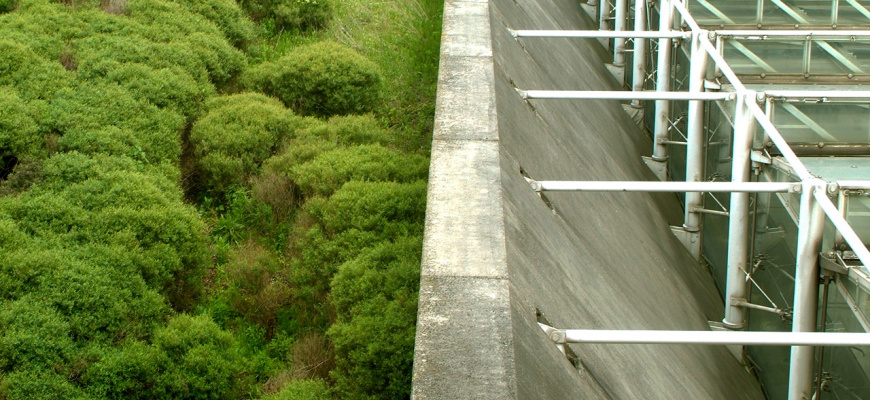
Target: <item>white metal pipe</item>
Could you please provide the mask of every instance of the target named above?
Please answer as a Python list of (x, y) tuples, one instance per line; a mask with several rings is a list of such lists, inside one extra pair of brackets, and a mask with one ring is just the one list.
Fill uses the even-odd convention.
[(770, 37), (791, 37), (804, 39), (810, 37), (813, 39), (830, 38), (870, 38), (870, 31), (864, 30), (730, 30), (725, 29), (716, 31), (717, 36), (725, 36), (730, 38), (753, 39), (764, 39)]
[[(726, 306), (723, 324), (730, 329), (743, 329), (746, 322), (746, 307), (734, 303), (748, 299), (748, 284), (746, 276), (750, 254), (749, 255), (750, 220), (749, 193), (743, 192), (737, 192), (730, 195), (728, 243), (727, 254)], [(745, 103), (749, 101), (756, 102), (755, 92), (749, 91), (739, 97), (736, 103), (732, 157), (732, 182), (749, 182), (751, 174), (751, 148), (756, 124), (754, 119)]]
[[(705, 180), (704, 173), (704, 149), (706, 135), (704, 131), (704, 102), (696, 100), (690, 100), (688, 106), (686, 172), (686, 181), (693, 182), (700, 182)], [(706, 52), (701, 49), (700, 42), (700, 36), (706, 36), (706, 31), (694, 32), (691, 46), (689, 80), (689, 93), (704, 93), (704, 82), (706, 78), (707, 56)], [(703, 207), (703, 194), (699, 192), (686, 192), (685, 197), (685, 217), (683, 229), (688, 232), (698, 232), (701, 228), (701, 214), (692, 209)]]
[(804, 99), (818, 99), (823, 101), (826, 99), (866, 99), (870, 98), (870, 91), (861, 91), (857, 90), (853, 91), (847, 90), (838, 91), (826, 90), (787, 90), (776, 89), (772, 90), (764, 90), (765, 96), (777, 99), (795, 99), (799, 100)]
[(846, 243), (851, 247), (853, 251), (864, 266), (864, 271), (870, 274), (870, 252), (846, 220), (841, 216), (839, 211), (827, 197), (825, 193), (816, 193), (815, 196), (818, 203), (835, 227), (842, 235)]
[(669, 101), (680, 100), (714, 101), (719, 100), (733, 100), (737, 94), (730, 92), (670, 92), (648, 91), (641, 92), (625, 91), (582, 91), (560, 90), (524, 90), (516, 89), (523, 99), (599, 99), (622, 100), (667, 100)]
[(870, 189), (870, 181), (866, 180), (862, 181), (854, 180), (849, 180), (845, 181), (836, 181), (837, 186), (841, 189), (858, 190), (866, 190)]
[[(652, 159), (656, 161), (665, 161), (668, 157), (668, 149), (664, 141), (668, 140), (668, 133), (670, 113), (670, 102), (666, 99), (658, 99), (655, 103), (655, 110), (653, 134), (654, 138), (653, 145)], [(668, 92), (670, 88), (671, 60), (671, 38), (661, 37), (658, 41), (658, 49), (656, 69), (656, 91), (662, 93)], [(669, 0), (660, 0), (659, 33), (672, 32), (673, 18), (673, 10)]]
[[(628, 0), (616, 0), (615, 14), (614, 27), (614, 31), (625, 31), (627, 22), (627, 6)], [(625, 45), (626, 41), (625, 38), (614, 38), (614, 47), (613, 66), (622, 67), (625, 65)]]
[[(802, 182), (803, 188), (801, 196), (798, 231), (793, 308), (792, 332), (812, 332), (816, 331), (819, 291), (819, 273), (818, 260), (824, 228), (824, 213), (813, 192), (826, 192), (828, 183), (816, 178), (811, 178)], [(791, 347), (791, 353), (789, 375), (789, 400), (809, 399), (812, 395), (814, 348), (803, 345)]]
[(646, 38), (650, 39), (667, 38), (686, 38), (691, 37), (691, 32), (673, 31), (666, 32), (656, 31), (641, 31), (637, 30), (631, 31), (611, 31), (589, 30), (514, 30), (508, 29), (509, 33), (516, 38), (522, 37), (525, 38)]
[(769, 346), (870, 346), (870, 334), (865, 333), (815, 332), (787, 332), (713, 331), (680, 331), (658, 330), (594, 330), (569, 329), (550, 331), (550, 338), (559, 338), (564, 337), (564, 343), (609, 344), (688, 344), (711, 345), (746, 345)]
[(601, 191), (644, 192), (686, 192), (690, 191), (705, 192), (737, 192), (758, 193), (795, 192), (801, 189), (800, 184), (785, 182), (689, 182), (667, 181), (539, 181), (529, 180), (535, 191)]
[[(643, 91), (646, 77), (647, 43), (647, 38), (635, 37), (634, 42), (632, 80), (632, 91), (637, 92)], [(635, 0), (634, 28), (635, 32), (642, 32), (646, 30), (646, 21), (647, 23), (646, 8), (647, 0)], [(641, 108), (641, 101), (636, 99), (632, 101), (632, 106), (636, 108)]]

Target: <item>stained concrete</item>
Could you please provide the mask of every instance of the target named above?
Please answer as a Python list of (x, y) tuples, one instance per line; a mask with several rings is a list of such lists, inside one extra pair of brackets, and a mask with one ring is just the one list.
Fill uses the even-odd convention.
[(682, 214), (676, 196), (633, 193), (548, 193), (545, 201), (529, 187), (520, 170), (537, 180), (655, 180), (640, 158), (652, 148), (647, 135), (631, 122), (617, 101), (522, 100), (514, 89), (614, 90), (619, 87), (604, 67), (605, 55), (597, 41), (572, 39), (513, 39), (506, 29), (589, 29), (593, 26), (575, 0), (446, 1), (439, 85), (428, 200), (415, 357), (413, 397), (423, 399), (591, 398), (634, 399), (763, 399), (756, 380), (721, 346), (593, 345), (571, 346), (578, 360), (570, 363), (537, 325), (539, 313), (552, 325), (561, 328), (610, 329), (708, 329), (707, 321), (720, 319), (723, 306), (708, 272), (699, 266), (670, 233), (669, 225), (678, 223)]

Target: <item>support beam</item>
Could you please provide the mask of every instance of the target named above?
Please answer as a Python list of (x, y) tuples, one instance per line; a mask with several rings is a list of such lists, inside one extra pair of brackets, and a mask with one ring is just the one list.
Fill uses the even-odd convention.
[[(618, 32), (625, 31), (627, 23), (627, 7), (628, 0), (616, 0), (614, 27), (613, 31)], [(614, 46), (613, 65), (622, 68), (625, 66), (625, 48), (626, 38), (614, 38)], [(624, 82), (620, 82), (622, 85)]]
[[(639, 92), (643, 91), (646, 78), (647, 48), (647, 38), (635, 37), (633, 47), (633, 58), (632, 81), (631, 88), (633, 92)], [(646, 12), (647, 0), (635, 0), (634, 30), (642, 32), (646, 30), (646, 25), (647, 19)], [(640, 100), (634, 99), (631, 104), (633, 108), (642, 109), (642, 104)]]
[[(704, 128), (704, 102), (696, 100), (690, 100), (688, 106), (686, 173), (686, 182), (701, 182), (706, 180), (704, 174), (705, 133)], [(707, 54), (701, 45), (701, 35), (706, 39), (707, 30), (694, 31), (691, 46), (689, 80), (689, 92), (695, 94), (704, 92), (704, 82), (706, 78)], [(685, 196), (685, 217), (682, 229), (689, 233), (700, 234), (702, 221), (702, 215), (694, 209), (703, 208), (703, 192), (687, 192)], [(701, 240), (695, 240), (689, 249), (690, 253), (698, 260), (701, 256)]]
[(691, 37), (691, 32), (673, 31), (666, 32), (656, 31), (610, 31), (588, 30), (516, 30), (508, 29), (508, 32), (515, 38), (645, 38), (649, 39), (668, 38), (687, 38)]
[[(727, 276), (725, 300), (726, 304), (723, 325), (731, 329), (743, 329), (747, 321), (745, 307), (734, 303), (745, 302), (748, 298), (748, 284), (746, 277), (750, 255), (749, 251), (750, 245), (750, 221), (749, 194), (745, 192), (737, 192), (730, 195), (727, 265)], [(751, 114), (746, 104), (749, 101), (756, 102), (756, 96), (754, 92), (748, 91), (740, 97), (736, 103), (732, 157), (732, 183), (749, 182), (751, 173), (751, 147), (756, 126), (755, 119)]]
[(523, 99), (588, 99), (603, 100), (607, 99), (614, 100), (665, 100), (669, 101), (680, 100), (712, 101), (721, 100), (732, 100), (737, 96), (732, 92), (702, 92), (698, 93), (684, 92), (665, 92), (653, 91), (643, 92), (621, 91), (582, 91), (560, 90), (525, 90), (517, 89), (517, 91)]
[(593, 330), (573, 329), (561, 330), (553, 328), (548, 329), (541, 326), (555, 343), (602, 344), (684, 344), (707, 345), (743, 345), (766, 346), (836, 346), (841, 347), (870, 346), (870, 334), (865, 333), (815, 332), (805, 332), (801, 333), (787, 332), (709, 331), (630, 330)]
[(801, 183), (777, 182), (704, 182), (644, 181), (537, 181), (528, 179), (529, 183), (535, 191), (576, 191), (599, 192), (605, 191), (618, 192), (687, 192), (691, 191), (704, 192), (758, 193), (780, 193), (801, 191)]
[[(654, 144), (651, 161), (665, 163), (668, 158), (668, 152), (667, 145), (663, 143), (668, 139), (668, 133), (670, 114), (670, 102), (664, 99), (655, 101), (655, 112), (653, 133), (654, 139)], [(671, 57), (671, 39), (663, 36), (659, 38), (656, 69), (656, 91), (662, 93), (670, 91)], [(663, 34), (672, 31), (674, 13), (670, 0), (660, 0), (659, 33)], [(662, 176), (667, 176), (666, 168)]]
[[(827, 193), (827, 183), (817, 178), (804, 180), (800, 206), (794, 290), (792, 332), (797, 333), (815, 332), (816, 328), (819, 291), (819, 271), (818, 262), (825, 222), (823, 210), (815, 199), (814, 192)], [(814, 348), (807, 345), (798, 345), (791, 348), (788, 400), (812, 399)]]

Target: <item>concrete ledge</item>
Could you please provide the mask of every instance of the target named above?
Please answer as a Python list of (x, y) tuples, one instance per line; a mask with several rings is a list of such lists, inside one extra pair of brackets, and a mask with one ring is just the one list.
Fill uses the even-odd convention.
[(510, 296), (506, 258), (492, 51), (489, 23), (489, 5), (487, 1), (449, 1), (445, 2), (437, 99), (431, 158), (416, 337), (412, 399), (510, 399), (516, 397), (515, 372), (512, 338)]
[(507, 279), (432, 277), (424, 275), (421, 282), (418, 324), (412, 397), (419, 399), (505, 399), (514, 398), (513, 348), (512, 343), (508, 283)]
[(498, 142), (483, 140), (474, 141), (462, 140), (445, 141), (437, 140), (433, 142), (429, 181), (425, 237), (421, 272), (425, 276), (469, 276), (507, 279), (507, 269), (505, 257), (503, 216), (500, 200), (501, 196), (498, 148)]

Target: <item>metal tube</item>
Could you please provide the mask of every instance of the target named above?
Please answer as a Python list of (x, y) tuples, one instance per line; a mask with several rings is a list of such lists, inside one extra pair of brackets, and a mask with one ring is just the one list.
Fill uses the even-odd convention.
[(671, 31), (666, 32), (658, 31), (638, 31), (640, 30), (629, 31), (625, 30), (621, 31), (579, 30), (514, 30), (508, 29), (509, 33), (516, 38), (522, 37), (529, 38), (646, 38), (650, 39), (667, 38), (687, 38), (691, 37), (691, 32)]
[[(644, 90), (644, 85), (646, 77), (647, 43), (646, 38), (635, 37), (634, 41), (633, 50), (632, 92), (640, 92)], [(635, 0), (634, 31), (645, 31), (646, 27), (646, 5), (647, 0)], [(639, 108), (642, 106), (641, 101), (636, 99), (632, 101), (632, 107)]]
[[(749, 192), (735, 192), (730, 195), (728, 246), (727, 261), (726, 304), (723, 324), (730, 329), (743, 329), (746, 322), (745, 307), (734, 303), (747, 300), (748, 284), (746, 280), (747, 266), (750, 257), (749, 250), (750, 215), (749, 202)], [(736, 103), (732, 157), (732, 167), (731, 182), (749, 182), (751, 174), (751, 148), (756, 124), (754, 119), (745, 103), (749, 101), (756, 102), (755, 92), (749, 91), (741, 96)]]
[(870, 180), (856, 181), (849, 180), (847, 181), (836, 181), (837, 186), (841, 189), (860, 190), (866, 190), (870, 189)]
[(870, 334), (865, 333), (813, 332), (779, 332), (771, 331), (759, 332), (737, 331), (679, 331), (657, 330), (583, 330), (579, 329), (559, 330), (554, 329), (549, 331), (549, 337), (558, 343), (617, 344), (690, 344), (713, 345), (747, 345), (770, 346), (843, 346), (847, 347), (860, 346), (870, 346)]
[[(793, 309), (792, 333), (814, 332), (816, 328), (819, 291), (819, 274), (818, 259), (824, 227), (824, 213), (814, 195), (820, 191), (824, 194), (827, 189), (827, 183), (816, 178), (811, 178), (802, 182), (803, 190), (801, 197), (798, 232)], [(806, 345), (799, 345), (791, 347), (788, 400), (810, 399), (812, 395), (814, 348)]]
[[(614, 27), (614, 31), (626, 31), (627, 4), (628, 0), (616, 0), (615, 14)], [(625, 45), (626, 41), (625, 38), (614, 38), (614, 47), (613, 66), (621, 67), (625, 65)]]
[[(653, 152), (651, 158), (656, 161), (666, 161), (668, 157), (667, 146), (662, 142), (668, 139), (668, 132), (670, 113), (670, 101), (663, 99), (655, 101), (655, 111), (653, 135), (654, 139)], [(656, 91), (662, 93), (670, 91), (670, 81), (671, 67), (670, 63), (671, 53), (671, 39), (665, 37), (661, 37), (658, 42), (658, 49), (656, 69)], [(659, 31), (661, 33), (671, 32), (673, 23), (673, 11), (670, 0), (660, 0)]]
[[(826, 332), (826, 323), (828, 300), (829, 285), (831, 280), (831, 276), (825, 276), (823, 286), (822, 301), (820, 321), (821, 321), (821, 332)], [(813, 397), (817, 399), (821, 392), (822, 388), (822, 384), (824, 353), (825, 346), (818, 346), (818, 363), (816, 377), (815, 381), (816, 385), (814, 390), (815, 394)]]
[(792, 99), (800, 100), (809, 99), (817, 99), (823, 101), (830, 99), (863, 99), (870, 98), (870, 91), (845, 91), (805, 90), (765, 90), (764, 92), (767, 97), (771, 97), (778, 100), (781, 99), (787, 100)]
[[(704, 119), (704, 102), (696, 100), (690, 100), (688, 106), (686, 173), (686, 180), (690, 182), (699, 182), (704, 181), (704, 148), (705, 144)], [(691, 47), (689, 81), (689, 93), (700, 93), (704, 91), (704, 81), (706, 77), (707, 55), (701, 48), (699, 36), (706, 36), (707, 30), (698, 32), (694, 32)], [(698, 232), (701, 228), (701, 214), (691, 210), (702, 206), (704, 196), (699, 192), (687, 192), (685, 196), (685, 217), (683, 229), (688, 232)]]
[(643, 92), (621, 91), (581, 91), (559, 90), (526, 90), (516, 89), (523, 99), (601, 99), (624, 100), (693, 100), (702, 101), (733, 100), (737, 95), (730, 92), (664, 92), (654, 91)]
[(602, 191), (625, 192), (685, 192), (689, 191), (706, 192), (721, 192), (780, 193), (800, 191), (800, 183), (778, 182), (686, 182), (664, 181), (542, 181), (528, 180), (535, 191)]
[[(846, 191), (841, 189), (842, 190), (838, 190), (837, 197), (837, 207), (840, 213), (841, 217), (845, 218), (847, 209), (847, 195)], [(841, 246), (845, 244), (844, 240), (843, 235), (839, 230), (835, 229), (835, 236), (834, 243), (835, 249), (841, 249)]]
[(754, 39), (764, 39), (770, 37), (790, 37), (804, 39), (811, 35), (813, 39), (834, 38), (850, 38), (854, 36), (856, 38), (870, 38), (870, 31), (864, 30), (732, 30), (725, 29), (716, 31), (717, 36), (722, 36), (731, 38)]

